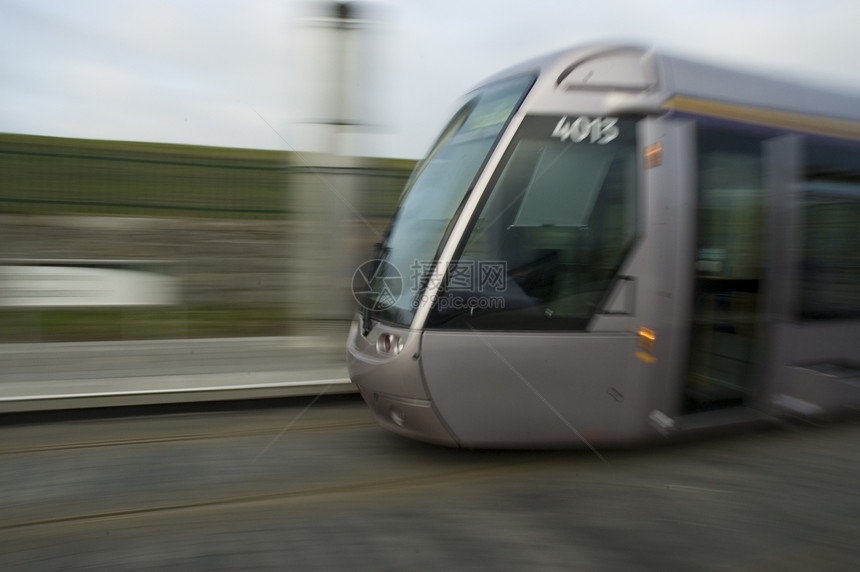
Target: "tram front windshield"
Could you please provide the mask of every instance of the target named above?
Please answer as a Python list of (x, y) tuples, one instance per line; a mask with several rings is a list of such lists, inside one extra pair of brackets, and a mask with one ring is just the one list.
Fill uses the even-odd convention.
[(534, 75), (524, 75), (491, 84), (470, 95), (451, 120), (426, 158), (416, 169), (404, 193), (405, 197), (391, 225), (379, 256), (380, 261), (361, 306), (375, 319), (406, 326), (410, 325), (439, 249), (487, 158), (495, 146), (505, 126), (534, 82)]
[(635, 237), (637, 164), (636, 157), (637, 118), (572, 115), (568, 116), (528, 116), (522, 122), (482, 198), (482, 207), (463, 240), (458, 259), (452, 264), (428, 319), (427, 327), (503, 330), (585, 330), (611, 287)]

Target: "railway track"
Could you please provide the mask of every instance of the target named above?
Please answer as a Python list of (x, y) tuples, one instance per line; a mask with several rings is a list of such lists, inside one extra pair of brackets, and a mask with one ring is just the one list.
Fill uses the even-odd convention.
[[(557, 455), (475, 453), (427, 446), (399, 439), (378, 428), (363, 406), (330, 404), (282, 410), (114, 419), (12, 427), (0, 447), (0, 477), (10, 487), (7, 510), (0, 511), (0, 534), (40, 534), (54, 527), (73, 527), (111, 521), (110, 528), (156, 523), (156, 518), (208, 520), (209, 515), (261, 510), (295, 504), (315, 509), (376, 494), (447, 485), (462, 485), (529, 466), (540, 466)], [(90, 438), (108, 432), (108, 438)], [(98, 483), (110, 483), (104, 491)]]
[(298, 423), (287, 428), (285, 424), (239, 430), (212, 431), (196, 433), (182, 433), (120, 439), (88, 440), (40, 445), (18, 447), (5, 445), (0, 445), (0, 456), (19, 454), (62, 451), (80, 449), (112, 447), (201, 440), (235, 438), (285, 434), (294, 434), (371, 426), (375, 424), (371, 419), (362, 420), (357, 419), (340, 421), (303, 423)]
[(268, 493), (239, 495), (186, 502), (158, 504), (150, 506), (124, 510), (84, 512), (56, 517), (0, 523), (0, 532), (22, 531), (42, 527), (88, 524), (106, 520), (127, 519), (139, 519), (174, 514), (178, 515), (201, 511), (231, 510), (259, 505), (275, 506), (292, 503), (323, 501), (330, 497), (351, 498), (355, 496), (382, 493), (388, 494), (426, 487), (456, 485), (492, 477), (499, 477), (502, 473), (509, 474), (513, 471), (542, 463), (533, 459), (506, 463), (454, 469), (425, 474), (365, 480), (357, 482), (284, 490)]

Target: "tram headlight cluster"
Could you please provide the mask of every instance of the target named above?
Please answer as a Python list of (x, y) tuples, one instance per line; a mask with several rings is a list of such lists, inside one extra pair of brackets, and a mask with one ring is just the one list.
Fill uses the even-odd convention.
[(377, 349), (379, 353), (391, 355), (398, 355), (404, 346), (404, 342), (398, 335), (387, 333), (381, 333), (377, 339)]

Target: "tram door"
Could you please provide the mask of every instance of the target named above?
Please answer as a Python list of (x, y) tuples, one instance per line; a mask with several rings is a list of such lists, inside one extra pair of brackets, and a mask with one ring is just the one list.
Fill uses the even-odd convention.
[(750, 393), (752, 366), (756, 343), (765, 218), (764, 209), (765, 186), (763, 140), (749, 135), (700, 127), (697, 136), (697, 194), (693, 308), (687, 372), (684, 388), (683, 411), (690, 413), (741, 405)]

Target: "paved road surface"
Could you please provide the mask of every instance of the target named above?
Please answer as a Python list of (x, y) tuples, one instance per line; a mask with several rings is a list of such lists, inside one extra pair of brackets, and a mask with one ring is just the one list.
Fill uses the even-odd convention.
[(520, 570), (852, 570), (860, 560), (860, 418), (821, 427), (791, 426), (689, 444), (633, 451), (606, 451), (603, 460), (588, 452), (481, 452), (444, 449), (404, 440), (377, 427), (354, 395), (314, 401), (296, 399), (283, 408), (197, 412), (141, 417), (20, 423), (0, 425), (0, 570)]

